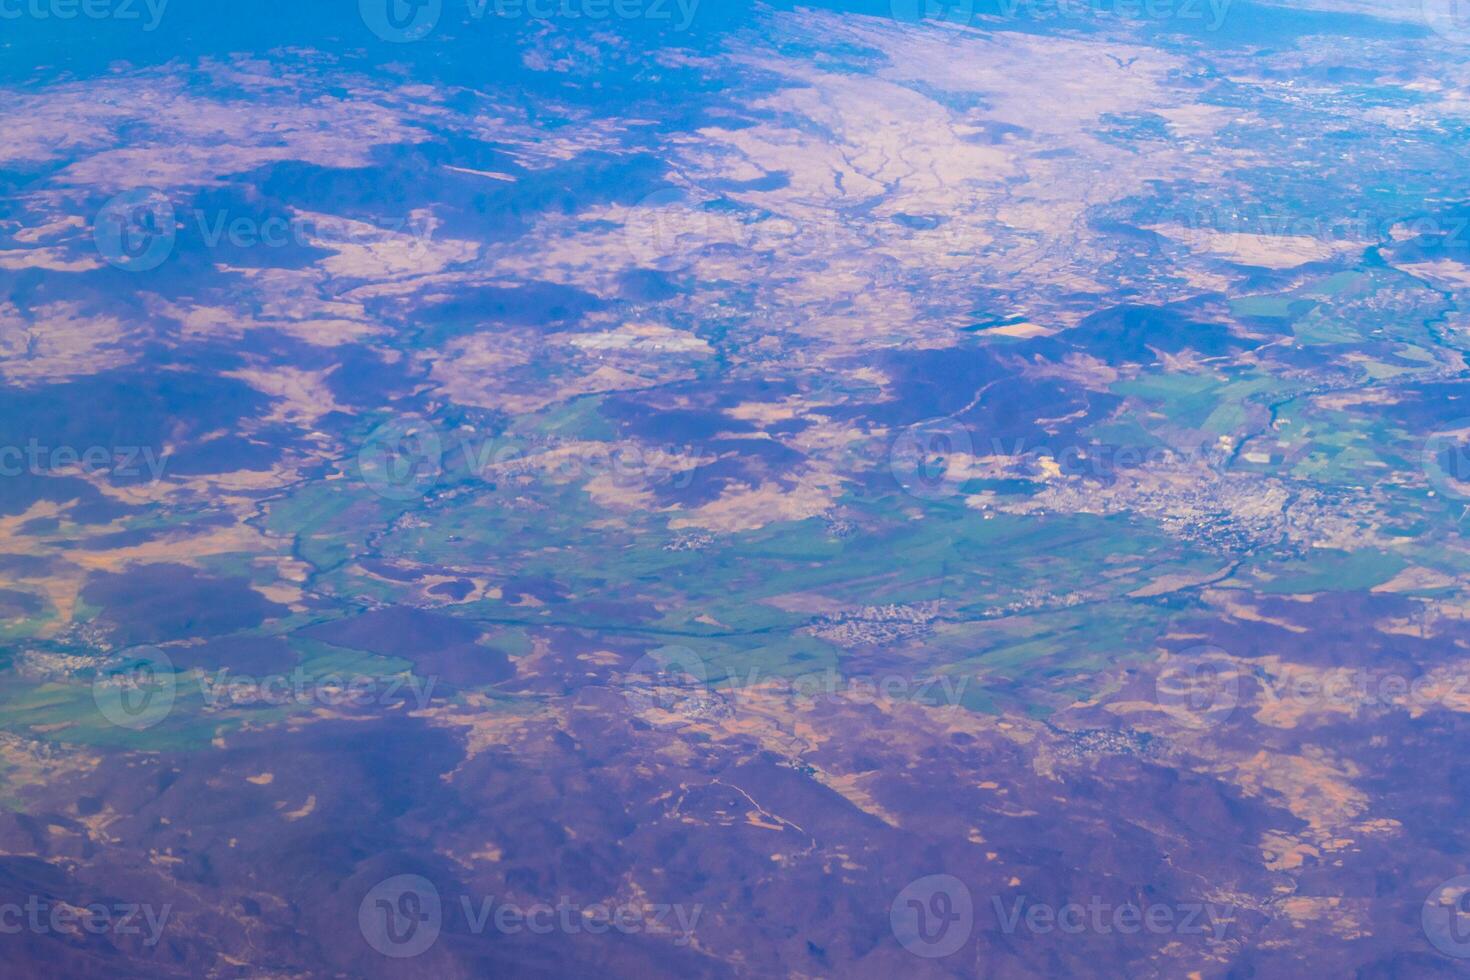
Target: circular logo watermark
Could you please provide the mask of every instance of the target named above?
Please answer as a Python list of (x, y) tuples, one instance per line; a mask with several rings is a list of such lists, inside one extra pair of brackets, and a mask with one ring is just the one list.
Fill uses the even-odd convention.
[(143, 272), (157, 268), (169, 257), (175, 244), (177, 224), (173, 205), (160, 190), (145, 187), (123, 192), (109, 199), (98, 212), (93, 222), (93, 240), (99, 254), (111, 265), (129, 272)]
[(915, 955), (926, 958), (938, 958), (951, 955), (965, 945), (972, 933), (974, 917), (972, 896), (965, 883), (950, 874), (934, 874), (913, 881), (900, 892), (890, 906), (890, 922), (893, 933), (903, 947)]
[(359, 10), (361, 18), (369, 29), (380, 38), (391, 43), (404, 43), (420, 40), (428, 35), (435, 27), (442, 12), (442, 0), (359, 0)]
[(100, 713), (109, 723), (132, 730), (143, 730), (159, 723), (170, 713), (175, 700), (177, 681), (172, 661), (160, 648), (145, 645), (120, 652), (98, 668), (93, 681), (93, 700)]
[(1463, 0), (1421, 0), (1420, 5), (1422, 20), (1436, 33), (1449, 40), (1459, 43), (1470, 42), (1470, 5)]
[(938, 21), (962, 25), (968, 25), (974, 17), (974, 0), (890, 0), (890, 9), (893, 19), (911, 23), (925, 20)]
[(1195, 646), (1171, 655), (1155, 678), (1156, 704), (1177, 709), (1174, 716), (1190, 727), (1199, 728), (1211, 727), (1227, 721), (1239, 702), (1240, 667), (1223, 650), (1212, 646)]
[(639, 711), (654, 709), (677, 713), (692, 709), (703, 698), (708, 696), (708, 672), (703, 658), (689, 648), (681, 646), (667, 646), (651, 652), (639, 658), (623, 676), (624, 693), (632, 707)]
[(890, 449), (889, 457), (890, 471), (905, 492), (920, 499), (933, 500), (951, 496), (958, 493), (964, 482), (964, 465), (972, 453), (972, 440), (967, 428), (952, 418), (934, 418), (914, 424), (897, 435)]
[(1439, 883), (1426, 897), (1421, 910), (1421, 924), (1426, 937), (1440, 951), (1454, 958), (1470, 958), (1470, 875), (1461, 875)]
[(428, 420), (408, 415), (381, 425), (368, 436), (358, 454), (358, 465), (361, 478), (374, 493), (391, 500), (405, 501), (424, 496), (437, 482), (442, 472), (443, 448), (438, 432)]
[(358, 922), (362, 936), (373, 949), (383, 955), (394, 958), (406, 958), (416, 956), (426, 951), (436, 942), (442, 927), (442, 907), (439, 892), (432, 882), (420, 875), (402, 874), (388, 879), (378, 884), (365, 895), (359, 907)]
[(1470, 417), (1453, 421), (1425, 439), (1421, 453), (1421, 466), (1427, 480), (1437, 492), (1453, 499), (1470, 499)]

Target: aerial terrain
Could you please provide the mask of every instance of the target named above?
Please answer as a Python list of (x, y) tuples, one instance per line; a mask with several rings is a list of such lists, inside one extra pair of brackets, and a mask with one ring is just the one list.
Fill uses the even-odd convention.
[(1470, 18), (1448, 0), (906, 0), (749, 3), (740, 0), (0, 0), (0, 975), (20, 978), (923, 977), (1453, 977), (1470, 968)]

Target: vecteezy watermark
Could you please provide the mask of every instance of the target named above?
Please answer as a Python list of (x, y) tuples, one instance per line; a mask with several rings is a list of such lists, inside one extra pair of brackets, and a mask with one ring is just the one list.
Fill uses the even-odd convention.
[(146, 471), (154, 481), (160, 480), (169, 457), (157, 453), (149, 446), (106, 446), (96, 445), (80, 448), (68, 445), (48, 446), (33, 437), (23, 446), (0, 446), (0, 477), (15, 477), (23, 475), (52, 475), (77, 467), (96, 475), (109, 474), (115, 477), (139, 477)]
[(1262, 676), (1258, 671), (1254, 678), (1261, 691), (1261, 706), (1322, 710), (1353, 714), (1366, 709), (1401, 709), (1416, 713), (1438, 707), (1453, 708), (1470, 704), (1470, 676), (1444, 668), (1410, 678), (1399, 674), (1363, 668), (1296, 668), (1289, 665), (1280, 674)]
[(1424, 934), (1435, 948), (1446, 955), (1460, 959), (1470, 958), (1470, 875), (1461, 875), (1446, 880), (1435, 886), (1426, 897), (1421, 908), (1421, 924)]
[(140, 22), (142, 31), (150, 32), (158, 28), (170, 0), (0, 0), (0, 20), (16, 20), (25, 19), (70, 21), (79, 17), (90, 20), (113, 20), (123, 22)]
[[(1470, 703), (1470, 674), (1447, 664), (1412, 677), (1375, 668), (1306, 666), (1272, 661), (1246, 664), (1213, 646), (1195, 646), (1169, 656), (1154, 679), (1157, 703), (1188, 728), (1207, 728), (1229, 721), (1236, 708), (1248, 704), (1252, 712), (1298, 715), (1304, 712), (1354, 715), (1369, 710), (1403, 710), (1415, 715), (1438, 708), (1461, 710)], [(1249, 702), (1243, 684), (1252, 686)]]
[(700, 0), (466, 0), (470, 16), (477, 20), (489, 15), (499, 19), (570, 20), (604, 21), (609, 19), (666, 22), (677, 32), (684, 32), (691, 26), (699, 8)]
[(223, 242), (241, 249), (258, 248), (361, 246), (381, 242), (387, 235), (409, 235), (412, 239), (412, 251), (422, 254), (432, 236), (433, 226), (427, 219), (401, 218), (358, 220), (331, 215), (325, 216), (302, 214), (261, 216), (222, 210), (209, 211), (195, 209), (189, 214), (206, 248), (218, 248)]
[(109, 264), (126, 271), (141, 272), (159, 268), (176, 250), (180, 228), (194, 231), (205, 248), (214, 249), (227, 245), (239, 249), (301, 247), (306, 249), (375, 245), (392, 236), (409, 236), (412, 240), (411, 250), (418, 255), (425, 251), (434, 227), (426, 216), (359, 220), (334, 215), (286, 214), (265, 215), (243, 214), (226, 209), (192, 209), (182, 215), (163, 192), (153, 188), (142, 188), (117, 195), (104, 204), (94, 219), (93, 238), (99, 253)]
[(969, 430), (953, 418), (935, 418), (911, 425), (896, 436), (890, 448), (889, 459), (890, 471), (904, 491), (923, 500), (935, 500), (951, 496), (959, 492), (966, 480), (965, 469), (973, 452), (973, 443)]
[(954, 707), (959, 704), (972, 676), (951, 674), (912, 676), (903, 674), (867, 675), (843, 675), (834, 668), (787, 677), (762, 680), (758, 668), (752, 668), (734, 691), (753, 691), (762, 686), (776, 694), (788, 696), (799, 703), (810, 703), (824, 699), (841, 700), (859, 704), (905, 701)]
[(383, 955), (395, 958), (409, 958), (423, 953), (436, 942), (443, 925), (443, 909), (439, 891), (428, 879), (418, 875), (404, 874), (380, 882), (366, 893), (359, 906), (358, 923), (361, 934), (372, 948)]
[(633, 443), (588, 442), (541, 436), (532, 438), (506, 437), (486, 439), (462, 432), (459, 441), (459, 452), (467, 472), (484, 480), (516, 480), (539, 473), (559, 483), (604, 478), (618, 485), (629, 486), (659, 483), (678, 489), (686, 488), (694, 478), (694, 464), (685, 450), (677, 446), (646, 447)]
[(970, 891), (963, 881), (950, 874), (933, 874), (915, 880), (901, 890), (890, 905), (890, 926), (895, 937), (906, 950), (923, 958), (941, 958), (953, 954), (968, 942), (974, 926), (974, 907)]
[(640, 657), (623, 676), (624, 695), (635, 711), (645, 711), (656, 708), (667, 712), (684, 713), (697, 709), (710, 694), (708, 683), (708, 670), (703, 658), (689, 648), (675, 645), (661, 648)]
[(680, 490), (693, 480), (693, 465), (678, 447), (641, 447), (637, 444), (586, 442), (549, 437), (524, 438), (509, 436), (482, 438), (471, 432), (456, 431), (452, 442), (427, 420), (413, 415), (396, 418), (378, 427), (364, 440), (357, 457), (359, 476), (372, 491), (387, 499), (406, 501), (423, 497), (437, 486), (450, 463), (460, 463), (466, 474), (485, 481), (516, 480), (538, 473), (558, 482), (606, 478), (619, 485), (644, 485), (661, 482)]
[(97, 667), (94, 677), (92, 692), (94, 702), (101, 715), (111, 724), (136, 731), (150, 728), (165, 719), (172, 710), (177, 691), (178, 679), (171, 658), (156, 646), (141, 646), (119, 652)]
[(923, 20), (968, 25), (975, 16), (975, 0), (890, 0), (890, 11), (894, 19), (906, 22), (915, 22)]
[(700, 904), (633, 902), (582, 902), (565, 895), (553, 901), (516, 902), (489, 896), (458, 895), (457, 901), (445, 904), (437, 887), (422, 875), (404, 874), (382, 881), (367, 892), (358, 908), (358, 925), (363, 938), (377, 953), (397, 959), (420, 955), (435, 944), (448, 917), (460, 915), (464, 932), (480, 936), (491, 930), (503, 935), (529, 934), (538, 936), (609, 933), (669, 937), (675, 946), (688, 946), (704, 909)]
[(390, 500), (405, 501), (421, 497), (428, 493), (438, 481), (443, 469), (443, 445), (437, 429), (427, 420), (414, 416), (404, 416), (390, 421), (376, 428), (368, 437), (357, 454), (359, 473), (364, 483), (376, 494)]
[[(1233, 0), (999, 0), (997, 10), (989, 16), (997, 15), (1003, 19), (1070, 20), (1113, 18), (1132, 20), (1199, 22), (1207, 31), (1215, 32), (1223, 25)], [(930, 21), (964, 26), (973, 23), (977, 14), (976, 0), (890, 0), (890, 12), (895, 19), (905, 22)]]
[(535, 935), (590, 933), (597, 936), (612, 930), (624, 935), (667, 935), (675, 946), (688, 946), (704, 909), (701, 904), (686, 905), (681, 903), (580, 903), (564, 895), (552, 903), (536, 901), (525, 904), (503, 901), (497, 903), (492, 895), (475, 901), (468, 895), (460, 897), (459, 905), (472, 933), (480, 933), (492, 922), (496, 931), (505, 934), (529, 933)]
[[(1218, 435), (1200, 439), (1196, 445), (1171, 445), (1160, 442), (1148, 445), (1126, 445), (1096, 442), (1063, 444), (1033, 443), (1024, 438), (977, 438), (963, 425), (951, 417), (922, 421), (900, 431), (893, 439), (889, 453), (890, 471), (904, 492), (924, 500), (938, 500), (961, 492), (977, 460), (1029, 461), (1034, 472), (1052, 479), (1109, 481), (1131, 469), (1197, 467), (1220, 473), (1232, 462), (1231, 446)], [(1278, 444), (1272, 453), (1246, 453), (1243, 458), (1254, 467), (1248, 471), (1259, 476), (1260, 465), (1293, 466), (1302, 447), (1289, 447), (1285, 453)]]
[[(1189, 232), (1232, 237), (1267, 246), (1285, 239), (1305, 239), (1322, 243), (1348, 243), (1362, 245), (1430, 239), (1443, 245), (1464, 246), (1470, 243), (1470, 218), (1419, 215), (1404, 217), (1359, 211), (1334, 215), (1284, 212), (1256, 203), (1235, 202), (1200, 206), (1180, 211), (1172, 211), (1156, 216), (1147, 223), (1166, 232), (1170, 228), (1182, 228)], [(1185, 241), (1174, 247), (1183, 250), (1190, 245)]]
[(259, 676), (235, 675), (227, 667), (198, 677), (207, 711), (249, 706), (280, 706), (354, 708), (376, 705), (387, 707), (404, 704), (411, 700), (419, 711), (427, 707), (437, 682), (437, 677), (420, 678), (412, 674), (400, 674), (388, 676), (331, 673), (313, 676), (299, 666), (290, 673)]
[(1455, 43), (1470, 43), (1470, 6), (1462, 0), (1420, 0), (1420, 13), (1423, 20), (1435, 33)]
[(128, 272), (142, 272), (154, 269), (161, 265), (173, 251), (177, 233), (176, 213), (169, 198), (156, 188), (142, 187), (121, 193), (109, 199), (98, 212), (93, 223), (93, 240), (100, 256), (111, 265)]
[(155, 646), (140, 646), (116, 653), (96, 667), (92, 687), (94, 703), (105, 720), (120, 727), (138, 731), (156, 726), (167, 718), (181, 698), (193, 698), (195, 684), (205, 712), (264, 707), (334, 708), (343, 709), (376, 706), (387, 708), (412, 705), (420, 711), (429, 705), (438, 678), (423, 678), (404, 672), (388, 675), (338, 673), (310, 674), (300, 665), (290, 672), (261, 676), (238, 675), (223, 667), (210, 674), (201, 670), (179, 671), (165, 651)]
[[(1094, 935), (1207, 935), (1223, 941), (1236, 912), (1235, 906), (1205, 902), (1119, 902), (1095, 895), (1084, 901), (1040, 902), (1023, 895), (1008, 899), (992, 894), (989, 902), (999, 930), (1007, 936), (1023, 932), (1034, 934)], [(961, 879), (949, 874), (931, 874), (907, 884), (890, 903), (890, 925), (895, 938), (909, 952), (925, 958), (947, 957), (964, 947), (973, 932), (976, 914), (971, 891)]]
[(79, 906), (30, 894), (24, 903), (10, 902), (0, 903), (0, 935), (16, 935), (21, 933), (74, 935), (85, 933), (90, 935), (143, 936), (143, 946), (155, 947), (162, 937), (172, 911), (172, 903), (157, 905), (126, 902), (95, 903)]
[(1470, 416), (1446, 423), (1424, 441), (1420, 453), (1421, 469), (1433, 491), (1451, 499), (1462, 500), (1470, 499)]
[(1154, 678), (1156, 703), (1169, 710), (1171, 716), (1188, 727), (1203, 728), (1221, 724), (1229, 718), (1239, 703), (1242, 668), (1220, 648), (1207, 645), (1199, 645), (1171, 654)]
[(792, 675), (770, 674), (756, 664), (743, 672), (733, 671), (714, 681), (706, 660), (688, 647), (675, 645), (660, 648), (640, 657), (620, 678), (624, 696), (636, 713), (656, 709), (675, 714), (703, 714), (714, 708), (727, 713), (739, 712), (760, 698), (789, 698), (796, 707), (810, 707), (818, 701), (829, 700), (857, 704), (871, 704), (902, 701), (949, 707), (959, 706), (972, 676), (946, 674), (917, 676), (895, 673), (883, 675), (845, 675), (833, 668)]
[[(611, 20), (666, 22), (676, 31), (684, 32), (692, 25), (701, 0), (464, 0), (469, 19), (478, 22), (488, 17), (505, 20), (582, 20), (596, 23)], [(444, 0), (359, 0), (359, 12), (366, 26), (379, 37), (392, 43), (402, 43), (424, 39), (433, 31), (443, 14)]]
[(365, 25), (380, 38), (391, 43), (404, 43), (419, 40), (429, 35), (437, 24), (442, 13), (443, 0), (359, 0), (359, 13)]
[(1117, 902), (1094, 895), (1086, 901), (1070, 901), (1057, 904), (1033, 901), (1022, 895), (1008, 902), (996, 895), (990, 899), (1000, 930), (1008, 936), (1023, 931), (1034, 934), (1061, 933), (1067, 935), (1095, 934), (1210, 935), (1217, 941), (1223, 940), (1235, 914), (1236, 907), (1210, 902)]

